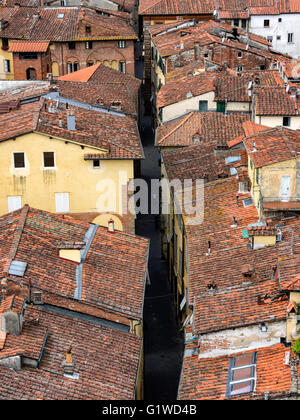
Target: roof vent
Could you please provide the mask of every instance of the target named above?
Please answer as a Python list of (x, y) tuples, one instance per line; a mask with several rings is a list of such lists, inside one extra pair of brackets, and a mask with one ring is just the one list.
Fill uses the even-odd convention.
[(37, 305), (42, 305), (43, 303), (43, 293), (40, 291), (37, 291), (33, 292), (33, 303)]
[(253, 265), (252, 265), (247, 264), (242, 266), (242, 273), (244, 276), (245, 277), (252, 277), (255, 271), (255, 269)]
[(232, 223), (231, 227), (237, 227), (238, 224), (235, 216), (233, 216), (233, 225)]

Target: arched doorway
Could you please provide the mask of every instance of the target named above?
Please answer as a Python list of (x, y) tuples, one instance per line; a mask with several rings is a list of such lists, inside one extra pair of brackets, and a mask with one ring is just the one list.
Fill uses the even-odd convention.
[(26, 70), (26, 74), (27, 80), (36, 80), (36, 71), (35, 69), (30, 67), (31, 68), (29, 68)]

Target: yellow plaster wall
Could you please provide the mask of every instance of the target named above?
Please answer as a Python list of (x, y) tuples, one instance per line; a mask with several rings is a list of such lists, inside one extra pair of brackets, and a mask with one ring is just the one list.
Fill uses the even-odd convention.
[[(121, 195), (118, 190), (120, 185), (125, 185), (133, 176), (133, 160), (101, 160), (100, 169), (93, 169), (93, 161), (84, 161), (84, 155), (90, 153), (96, 153), (100, 150), (88, 146), (82, 149), (80, 145), (53, 138), (37, 133), (30, 133), (19, 137), (15, 140), (10, 140), (0, 143), (0, 214), (6, 214), (8, 210), (8, 196), (22, 196), (22, 206), (25, 204), (51, 212), (56, 212), (55, 193), (69, 193), (69, 199), (70, 213), (101, 212), (105, 203), (110, 211), (118, 213), (121, 208)], [(43, 152), (55, 152), (55, 169), (47, 170), (43, 169)], [(13, 163), (13, 152), (25, 152), (26, 169), (15, 169)], [(114, 189), (116, 190), (116, 201), (112, 201)], [(117, 230), (120, 226), (115, 226)]]
[[(14, 78), (13, 59), (13, 54), (7, 51), (2, 50), (2, 38), (0, 41), (0, 79), (5, 80), (13, 80)], [(10, 60), (10, 73), (8, 73), (4, 72), (4, 60)]]

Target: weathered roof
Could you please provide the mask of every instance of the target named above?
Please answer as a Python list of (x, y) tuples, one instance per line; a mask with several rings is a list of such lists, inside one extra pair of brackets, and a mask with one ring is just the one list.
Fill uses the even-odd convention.
[[(11, 400), (22, 399), (41, 400), (121, 400), (134, 399), (141, 348), (141, 341), (139, 337), (109, 328), (69, 315), (27, 305), (25, 312), (25, 322), (20, 336), (7, 335), (4, 349), (0, 350), (0, 359), (5, 357), (18, 355), (39, 361), (39, 367), (22, 366), (21, 370), (16, 371), (0, 365), (0, 399)], [(64, 376), (63, 364), (66, 358), (65, 354), (72, 345), (72, 360), (74, 364), (74, 377)], [(37, 322), (29, 322), (36, 318)]]
[[(75, 299), (87, 304), (125, 314), (129, 316), (141, 318), (142, 314), (148, 253), (148, 240), (137, 236), (116, 231), (113, 235), (106, 228), (98, 226), (83, 266), (82, 296), (78, 298), (75, 292), (78, 287), (77, 264), (72, 261), (60, 258), (57, 243), (63, 241), (70, 241), (83, 242), (90, 225), (76, 220), (25, 206), (20, 210), (1, 217), (0, 222), (0, 249), (1, 253), (0, 266), (0, 272), (3, 277), (7, 273), (12, 259), (28, 263), (22, 281), (26, 283), (31, 281), (32, 286), (49, 293), (69, 299)], [(9, 275), (17, 280), (17, 276)]]
[(273, 164), (287, 160), (298, 158), (300, 153), (300, 130), (293, 130), (283, 127), (275, 127), (258, 133), (243, 139), (247, 152), (253, 163), (257, 168)]
[[(6, 7), (0, 9), (0, 19), (6, 22), (5, 27), (0, 32), (1, 37), (16, 39), (20, 38), (23, 40), (30, 39), (30, 41), (51, 41), (55, 42), (89, 40), (130, 39), (138, 39), (132, 27), (125, 21), (112, 16), (107, 17), (97, 13), (97, 11), (92, 9), (81, 7), (66, 7), (62, 8), (56, 7), (42, 7), (38, 8), (32, 7), (26, 7), (14, 8)], [(86, 33), (85, 29), (87, 25), (91, 26), (91, 33)]]
[[(183, 370), (179, 387), (178, 400), (203, 400), (207, 399), (220, 400), (228, 399), (227, 394), (227, 387), (230, 361), (230, 357), (256, 352), (256, 387), (254, 392), (236, 395), (229, 399), (265, 399), (265, 391), (269, 391), (269, 399), (277, 399), (277, 398), (291, 395), (291, 383), (292, 373), (290, 365), (284, 363), (286, 353), (290, 354), (291, 350), (286, 348), (283, 343), (273, 345), (259, 348), (244, 352), (237, 352), (229, 356), (225, 356), (205, 358), (200, 358), (196, 355), (184, 358)], [(299, 374), (299, 364), (297, 370)]]
[(225, 115), (223, 113), (207, 112), (200, 113), (192, 112), (184, 116), (166, 123), (157, 127), (156, 142), (156, 146), (161, 147), (179, 147), (193, 145), (193, 137), (197, 134), (202, 144), (207, 142), (216, 147), (227, 147), (229, 141), (238, 137), (244, 135), (243, 123), (249, 120), (249, 115), (236, 113)]

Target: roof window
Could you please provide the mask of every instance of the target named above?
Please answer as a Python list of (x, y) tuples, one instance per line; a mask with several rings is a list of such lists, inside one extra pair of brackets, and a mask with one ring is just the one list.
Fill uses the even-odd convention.
[(256, 380), (256, 353), (246, 354), (230, 358), (230, 362), (228, 378), (227, 389), (227, 395), (228, 397), (240, 394), (252, 392), (255, 390)]
[(59, 13), (57, 17), (59, 19), (63, 19), (64, 17), (64, 13)]

